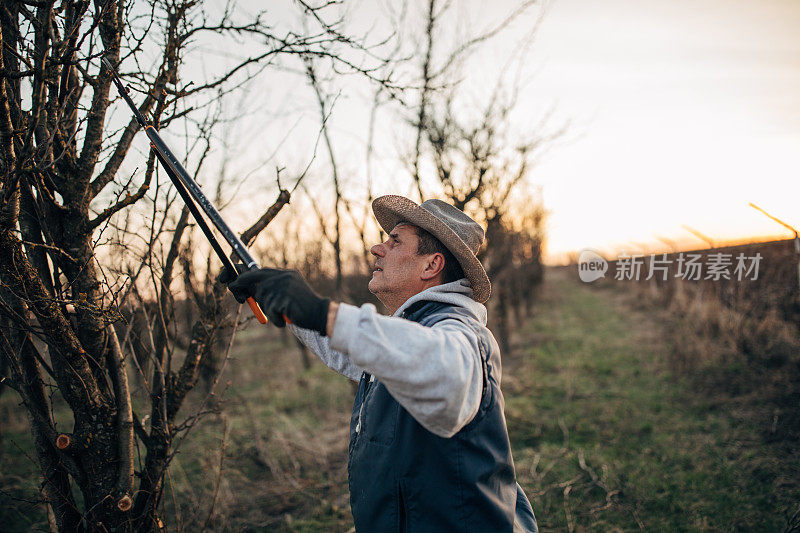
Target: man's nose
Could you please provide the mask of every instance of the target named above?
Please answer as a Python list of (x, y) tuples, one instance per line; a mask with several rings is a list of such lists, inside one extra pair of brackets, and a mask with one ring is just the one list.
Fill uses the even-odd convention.
[(382, 244), (376, 244), (371, 247), (370, 252), (373, 255), (377, 257), (381, 257), (384, 255), (383, 248)]

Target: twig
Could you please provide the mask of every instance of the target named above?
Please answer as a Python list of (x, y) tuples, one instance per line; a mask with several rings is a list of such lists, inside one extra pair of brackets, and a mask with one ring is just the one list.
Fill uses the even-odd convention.
[(572, 485), (568, 484), (564, 489), (563, 494), (564, 497), (563, 502), (567, 524), (568, 531), (571, 533), (575, 530), (574, 521), (570, 510), (569, 503), (569, 495), (571, 491)]
[(790, 533), (800, 531), (800, 505), (794, 513), (787, 521), (787, 523), (782, 533)]
[(217, 469), (217, 474), (214, 486), (214, 491), (207, 517), (201, 529), (204, 531), (210, 526), (216, 502), (218, 497), (219, 489), (221, 482), (225, 452), (227, 448), (227, 444), (230, 428), (228, 424), (227, 417), (222, 416), (223, 424), (223, 436), (219, 454), (219, 461)]

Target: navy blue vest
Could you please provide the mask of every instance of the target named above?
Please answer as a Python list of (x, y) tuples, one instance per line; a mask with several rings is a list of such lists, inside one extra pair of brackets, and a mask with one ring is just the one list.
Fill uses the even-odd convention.
[(384, 532), (441, 533), (460, 532), (513, 533), (515, 517), (521, 529), (516, 531), (537, 532), (532, 508), (521, 487), (517, 484), (503, 409), (504, 400), (493, 371), (494, 364), (499, 364), (499, 351), (489, 331), (461, 308), (434, 302), (418, 302), (403, 313), (403, 317), (429, 327), (443, 319), (454, 318), (468, 324), (479, 336), (483, 366), (483, 394), (479, 410), (474, 419), (451, 438), (442, 438), (424, 428), (394, 399), (384, 385), (366, 372), (362, 375), (355, 398), (351, 420), (348, 469), (351, 507), (357, 533)]

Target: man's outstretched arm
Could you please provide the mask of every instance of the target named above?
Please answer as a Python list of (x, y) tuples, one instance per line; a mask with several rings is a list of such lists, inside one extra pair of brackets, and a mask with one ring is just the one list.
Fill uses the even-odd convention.
[(235, 277), (230, 273), (220, 277), (221, 282), (228, 284), (228, 288), (239, 303), (243, 303), (250, 296), (254, 297), (271, 322), (278, 327), (285, 327), (287, 317), (291, 320), (290, 329), (297, 338), (313, 352), (330, 368), (354, 381), (358, 381), (363, 371), (351, 362), (348, 356), (331, 349), (329, 339), (326, 335), (326, 329), (328, 313), (331, 306), (329, 299), (319, 297), (311, 290), (298, 272), (285, 270), (265, 268), (243, 272)]
[(253, 295), (265, 313), (276, 326), (285, 327), (287, 317), (296, 327), (317, 332), (320, 337), (327, 336), (326, 341), (318, 340), (317, 347), (324, 352), (323, 348), (343, 354), (353, 364), (376, 376), (389, 390), (398, 402), (425, 428), (441, 437), (449, 437), (455, 434), (475, 416), (480, 404), (483, 379), (480, 342), (475, 331), (459, 320), (445, 319), (430, 328), (402, 318), (381, 316), (371, 303), (357, 307), (346, 304), (331, 305), (330, 300), (317, 296), (298, 272), (269, 269), (244, 272), (228, 287), (239, 302)]

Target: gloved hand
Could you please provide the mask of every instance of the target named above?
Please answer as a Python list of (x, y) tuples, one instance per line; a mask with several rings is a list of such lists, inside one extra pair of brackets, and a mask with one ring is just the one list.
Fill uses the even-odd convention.
[(278, 327), (285, 327), (284, 316), (294, 324), (299, 327), (316, 331), (325, 336), (330, 299), (319, 297), (307, 284), (298, 271), (264, 268), (245, 272), (229, 283), (228, 288), (239, 303), (244, 303), (248, 297), (253, 296), (270, 321)]

